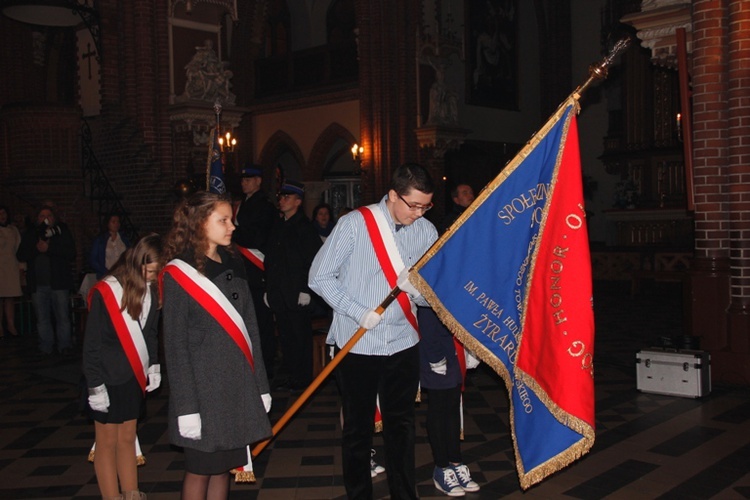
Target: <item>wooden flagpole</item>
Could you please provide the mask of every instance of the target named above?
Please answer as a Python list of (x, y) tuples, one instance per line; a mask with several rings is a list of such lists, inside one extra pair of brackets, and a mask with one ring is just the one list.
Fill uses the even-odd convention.
[[(353, 336), (341, 349), (336, 355), (324, 368), (321, 372), (277, 422), (273, 425), (271, 438), (260, 442), (253, 448), (252, 453), (253, 457), (257, 456), (281, 430), (307, 400), (318, 388), (322, 383), (354, 346), (365, 333), (368, 330), (361, 326)], [(376, 313), (382, 315), (386, 308), (394, 301), (401, 291), (398, 287), (395, 287), (375, 310)]]

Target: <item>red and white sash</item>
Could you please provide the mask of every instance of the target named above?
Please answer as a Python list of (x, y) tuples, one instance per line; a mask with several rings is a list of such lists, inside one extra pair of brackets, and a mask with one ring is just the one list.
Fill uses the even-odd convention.
[[(363, 216), (379, 263), (391, 288), (396, 287), (399, 274), (405, 268), (386, 218), (378, 205), (370, 205), (357, 208)], [(400, 293), (396, 298), (406, 318), (416, 331), (419, 332), (416, 316), (416, 305), (411, 302), (406, 293)]]
[[(240, 253), (261, 271), (265, 271), (264, 264), (264, 254), (257, 249), (246, 248), (239, 245), (236, 245)], [(239, 225), (237, 217), (242, 202), (235, 202), (233, 205), (233, 223), (236, 227)]]
[(237, 244), (236, 247), (243, 256), (259, 269), (263, 272), (265, 270), (264, 265), (264, 254), (256, 249), (252, 249), (243, 247)]
[[(123, 288), (114, 277), (110, 276), (94, 284), (89, 293), (88, 297), (89, 309), (91, 305), (92, 294), (95, 290), (99, 292), (113, 324), (116, 333), (141, 388), (144, 393), (147, 383), (147, 371), (149, 364), (149, 356), (148, 351), (140, 324), (129, 315), (126, 310), (122, 310), (122, 302)], [(152, 298), (149, 292), (147, 298), (149, 308)]]
[(254, 371), (254, 363), (252, 351), (252, 344), (244, 320), (237, 310), (215, 284), (205, 276), (199, 273), (196, 269), (180, 259), (174, 259), (164, 267), (163, 272), (170, 274), (181, 287), (217, 321), (242, 351), (251, 367)]

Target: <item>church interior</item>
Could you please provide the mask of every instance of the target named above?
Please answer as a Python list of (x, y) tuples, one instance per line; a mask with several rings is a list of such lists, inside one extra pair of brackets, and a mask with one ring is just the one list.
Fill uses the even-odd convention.
[[(1, 0), (0, 101), (0, 202), (20, 229), (30, 226), (40, 206), (52, 204), (74, 234), (77, 250), (71, 308), (79, 353), (73, 358), (37, 358), (30, 297), (18, 298), (15, 315), (21, 337), (1, 341), (0, 494), (3, 498), (99, 498), (93, 466), (85, 459), (95, 434), (80, 405), (80, 355), (85, 308), (78, 288), (89, 274), (88, 253), (108, 214), (117, 213), (131, 241), (151, 232), (167, 233), (175, 205), (186, 195), (205, 188), (213, 137), (220, 137), (225, 184), (232, 197), (240, 197), (240, 170), (248, 164), (263, 170), (263, 188), (271, 200), (286, 179), (305, 183), (305, 213), (323, 201), (338, 210), (378, 202), (388, 188), (392, 170), (408, 161), (425, 165), (436, 181), (435, 206), (425, 217), (436, 222), (452, 208), (451, 189), (467, 183), (478, 193), (501, 173), (553, 112), (625, 38), (631, 42), (581, 96), (578, 119), (584, 199), (594, 284), (596, 440), (590, 453), (526, 491), (519, 486), (504, 383), (487, 365), (471, 371), (466, 383), (463, 453), (482, 489), (468, 498), (750, 498), (750, 166), (747, 153), (750, 101), (750, 3), (742, 0), (180, 0)], [(230, 498), (343, 498), (337, 392), (328, 379), (255, 462), (256, 483), (232, 485)], [(636, 353), (654, 347), (706, 351), (711, 357), (711, 390), (698, 399), (640, 391), (636, 377)], [(168, 383), (150, 397), (137, 433), (147, 462), (138, 469), (142, 489), (152, 499), (178, 499), (184, 465), (180, 450), (170, 446), (166, 430)], [(421, 406), (417, 406), (417, 479), (420, 498), (440, 498), (431, 481), (431, 459)], [(272, 423), (295, 401), (295, 393), (274, 392)], [(376, 498), (387, 498), (386, 471), (373, 479)], [(383, 456), (381, 437), (375, 436), (376, 457)]]

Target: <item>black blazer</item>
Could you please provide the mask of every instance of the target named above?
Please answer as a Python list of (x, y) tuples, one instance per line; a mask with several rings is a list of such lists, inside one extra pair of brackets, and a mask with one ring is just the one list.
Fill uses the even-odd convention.
[[(266, 254), (268, 241), (273, 225), (279, 218), (279, 214), (275, 207), (270, 203), (262, 191), (258, 191), (241, 203), (236, 216), (237, 227), (232, 236), (232, 241), (243, 247), (257, 249)], [(249, 288), (264, 288), (264, 273), (242, 256), (245, 265)]]
[(288, 220), (281, 219), (277, 221), (272, 230), (265, 261), (266, 280), (268, 304), (274, 312), (299, 309), (298, 298), (301, 292), (313, 294), (307, 285), (309, 270), (315, 256), (322, 245), (322, 241), (312, 223), (300, 210), (299, 211)]
[[(134, 376), (133, 370), (123, 349), (101, 295), (95, 291), (92, 297), (92, 301), (86, 324), (83, 347), (83, 373), (89, 388), (97, 387), (103, 384), (110, 385), (116, 385), (124, 383)], [(142, 327), (149, 356), (149, 365), (159, 364), (158, 353), (158, 321), (160, 313), (156, 293), (151, 286), (151, 294), (152, 304), (145, 323)]]

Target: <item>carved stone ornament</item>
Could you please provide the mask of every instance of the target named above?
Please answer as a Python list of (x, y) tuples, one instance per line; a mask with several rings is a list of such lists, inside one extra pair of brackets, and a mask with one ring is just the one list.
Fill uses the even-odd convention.
[(641, 5), (641, 11), (623, 16), (621, 22), (633, 26), (637, 31), (637, 36), (640, 40), (643, 47), (651, 50), (653, 63), (670, 67), (677, 67), (676, 30), (683, 27), (686, 31), (687, 52), (692, 53), (692, 39), (691, 4), (690, 0), (644, 0)]
[[(170, 107), (170, 121), (176, 133), (191, 132), (194, 146), (207, 145), (210, 130), (214, 128), (216, 124), (216, 117), (213, 109), (203, 104), (197, 104), (181, 103)], [(224, 109), (222, 112), (222, 126), (224, 129), (233, 130), (239, 127), (243, 113), (248, 110), (236, 108), (231, 110)]]
[(426, 126), (416, 129), (416, 134), (420, 148), (425, 149), (432, 149), (433, 158), (443, 158), (445, 154), (449, 151), (458, 149), (464, 142), (470, 130), (454, 127)]
[(447, 69), (447, 65), (445, 61), (439, 58), (427, 57), (427, 61), (431, 64), (435, 71), (435, 81), (430, 88), (429, 93), (429, 111), (426, 125), (444, 125), (454, 127), (459, 124), (458, 117), (458, 99), (456, 91), (445, 82), (445, 74)]
[(203, 46), (196, 47), (196, 53), (191, 60), (185, 67), (186, 81), (184, 93), (176, 98), (176, 102), (183, 102), (192, 100), (212, 102), (220, 101), (224, 105), (234, 105), (237, 96), (231, 92), (231, 79), (233, 74), (230, 70), (226, 69), (227, 63), (220, 61), (215, 51), (211, 40), (206, 40)]

